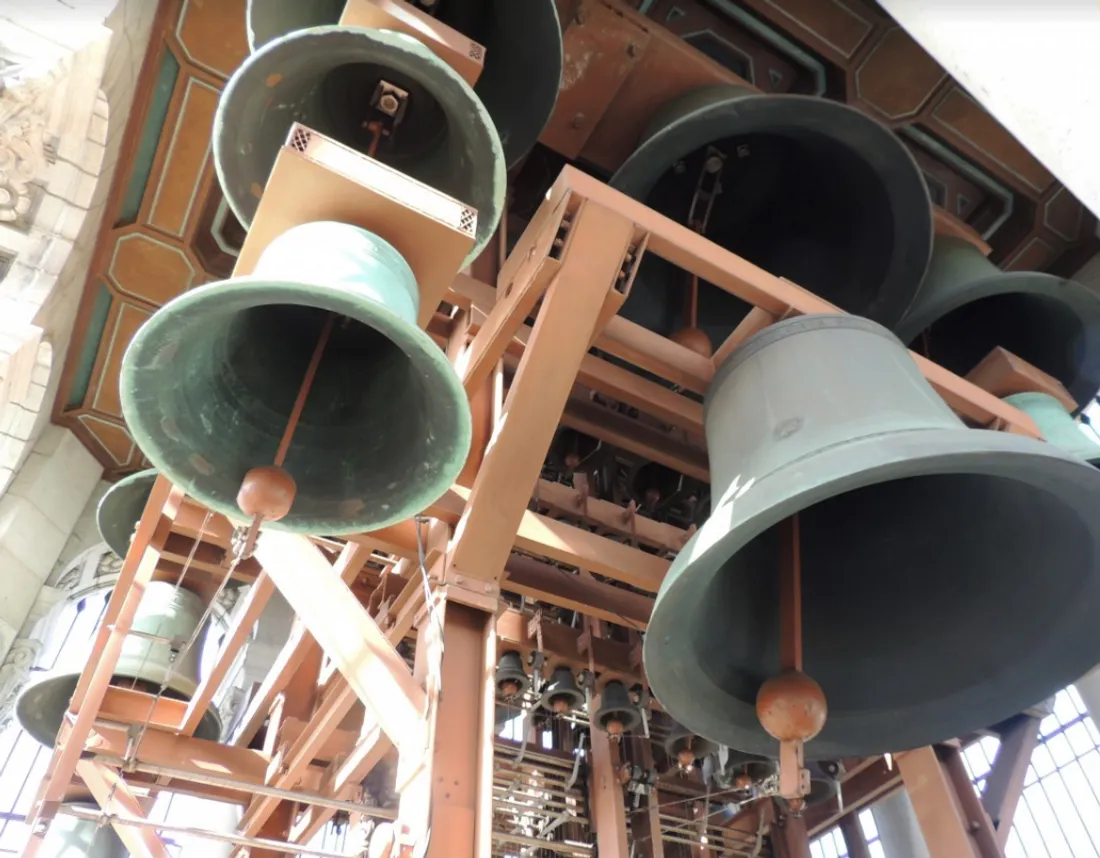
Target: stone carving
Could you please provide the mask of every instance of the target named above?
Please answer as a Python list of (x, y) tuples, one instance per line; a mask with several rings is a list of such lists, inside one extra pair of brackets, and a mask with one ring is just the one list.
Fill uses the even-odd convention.
[(16, 698), (26, 684), (35, 663), (42, 648), (42, 642), (35, 639), (17, 638), (12, 644), (0, 668), (0, 731), (4, 730), (10, 722), (12, 717)]
[(18, 83), (8, 83), (0, 89), (0, 223), (19, 224), (27, 220), (35, 201), (36, 184), (41, 182), (48, 166), (47, 145), (47, 118), (54, 81), (53, 74)]

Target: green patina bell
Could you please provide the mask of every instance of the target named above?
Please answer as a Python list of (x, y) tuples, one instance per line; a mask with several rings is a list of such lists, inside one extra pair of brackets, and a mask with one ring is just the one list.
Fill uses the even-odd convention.
[(667, 714), (695, 733), (733, 749), (774, 758), (779, 744), (760, 724), (756, 703), (761, 684), (780, 672), (780, 583), (783, 523), (797, 513), (801, 560), (802, 669), (822, 686), (829, 713), (822, 731), (805, 745), (806, 760), (833, 760), (909, 749), (964, 735), (1005, 719), (1073, 682), (1100, 660), (1100, 472), (1050, 443), (1009, 433), (968, 429), (928, 384), (903, 344), (884, 327), (854, 316), (809, 315), (776, 323), (745, 342), (716, 372), (705, 397), (704, 420), (712, 484), (712, 513), (672, 562), (655, 601), (642, 648), (646, 678)]
[(927, 275), (911, 308), (893, 329), (903, 342), (956, 374), (966, 376), (995, 346), (1004, 348), (1060, 381), (1083, 408), (1100, 389), (1100, 298), (1082, 284), (1044, 273), (1024, 271), (1001, 271), (967, 240), (937, 235)]
[(247, 227), (252, 221), (263, 189), (294, 122), (298, 122), (353, 149), (367, 154), (376, 138), (368, 125), (382, 114), (371, 105), (383, 80), (409, 94), (391, 135), (378, 139), (375, 159), (477, 210), (477, 232), (468, 259), (475, 259), (495, 231), (504, 207), (506, 169), (501, 143), (493, 122), (477, 95), (455, 71), (415, 38), (392, 31), (352, 27), (324, 26), (291, 32), (270, 42), (251, 55), (229, 80), (218, 103), (213, 132), (214, 162), (221, 187), (236, 217)]
[(125, 558), (136, 527), (142, 516), (158, 474), (155, 469), (149, 469), (128, 476), (120, 480), (108, 489), (99, 502), (96, 513), (97, 528), (102, 539), (117, 556)]
[(271, 527), (312, 534), (343, 534), (373, 530), (411, 517), (439, 498), (452, 484), (465, 462), (472, 441), (468, 398), (441, 348), (416, 323), (420, 295), (411, 268), (397, 250), (377, 235), (344, 223), (316, 222), (293, 227), (266, 247), (252, 275), (211, 284), (185, 293), (157, 311), (134, 335), (122, 363), (120, 385), (123, 414), (140, 449), (161, 473), (209, 508), (240, 521), (244, 518), (235, 498), (249, 469), (272, 463), (320, 336), (333, 314), (335, 319), (283, 464), (298, 487), (290, 513)]
[(1056, 398), (1048, 394), (1035, 392), (1029, 392), (1005, 396), (1004, 401), (1027, 413), (1035, 422), (1046, 441), (1085, 461), (1095, 465), (1100, 464), (1100, 445), (1090, 438), (1081, 425), (1077, 423)]
[[(185, 652), (177, 651), (180, 645), (167, 642), (187, 642), (204, 619), (205, 605), (197, 595), (166, 582), (155, 581), (147, 585), (132, 624), (132, 630), (156, 636), (157, 640), (131, 635), (126, 637), (111, 680), (112, 685), (135, 688), (148, 693), (155, 693), (166, 683), (165, 697), (188, 701), (197, 689), (200, 678), (200, 663), (207, 629), (196, 636), (194, 644)], [(42, 745), (52, 747), (73, 693), (80, 679), (84, 654), (78, 652), (75, 663), (43, 676), (27, 686), (16, 700), (15, 713), (21, 727)], [(195, 732), (196, 737), (211, 740), (219, 739), (221, 724), (216, 709), (209, 708)]]
[[(512, 167), (531, 149), (552, 114), (561, 81), (563, 61), (563, 40), (555, 0), (436, 0), (428, 13), (484, 47), (483, 70), (473, 88), (497, 127), (507, 165)], [(344, 0), (249, 0), (247, 11), (249, 43), (254, 52), (276, 38), (301, 29), (338, 23), (345, 6)]]
[[(748, 87), (722, 84), (702, 87), (670, 100), (654, 116), (639, 145), (610, 180), (610, 185), (676, 221), (698, 228), (706, 237), (775, 275), (788, 279), (849, 312), (891, 326), (901, 318), (916, 294), (928, 265), (933, 233), (931, 204), (921, 172), (905, 145), (884, 125), (859, 110), (837, 102), (806, 96), (765, 94)], [(715, 350), (750, 310), (752, 305), (707, 282), (698, 284), (696, 328), (687, 299), (692, 279), (673, 263), (647, 253), (620, 314), (667, 337), (701, 330)], [(696, 351), (705, 351), (696, 333), (686, 340)]]

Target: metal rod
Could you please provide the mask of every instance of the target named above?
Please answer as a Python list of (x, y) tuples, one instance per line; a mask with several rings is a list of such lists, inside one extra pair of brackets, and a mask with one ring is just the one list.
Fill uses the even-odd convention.
[(282, 466), (309, 393), (323, 353), (336, 319), (336, 314), (330, 313), (327, 317), (311, 358), (273, 461), (275, 466)]
[[(201, 773), (171, 767), (145, 763), (139, 761), (129, 767), (132, 771), (228, 789), (234, 791), (262, 795), (360, 814), (364, 816), (389, 820), (396, 820), (396, 811), (382, 808), (374, 808), (350, 801), (337, 799), (317, 794), (278, 788), (262, 784), (244, 783), (217, 774)], [(95, 754), (92, 758), (107, 765), (120, 766), (125, 763), (121, 758), (111, 755)]]
[(348, 858), (356, 853), (343, 853), (309, 848), (301, 845), (261, 838), (247, 837), (229, 833), (211, 831), (184, 826), (153, 822), (149, 820), (123, 816), (80, 807), (62, 806), (58, 813), (93, 822), (103, 821), (115, 825), (121, 825), (154, 830), (160, 833), (179, 834), (198, 837), (241, 846), (276, 851), (293, 855), (312, 856), (316, 858)]

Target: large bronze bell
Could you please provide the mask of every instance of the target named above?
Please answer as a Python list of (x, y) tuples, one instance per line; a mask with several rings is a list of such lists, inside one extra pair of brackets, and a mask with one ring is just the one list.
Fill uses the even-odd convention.
[(1002, 272), (971, 243), (959, 238), (937, 236), (928, 272), (917, 298), (904, 318), (894, 329), (904, 343), (959, 375), (966, 375), (994, 348), (1000, 346), (1058, 379), (1082, 407), (1100, 390), (1100, 298), (1079, 283), (1038, 272)]
[(313, 534), (339, 534), (375, 529), (411, 517), (439, 498), (452, 484), (465, 461), (471, 442), (471, 419), (466, 394), (442, 350), (416, 323), (419, 294), (411, 269), (394, 247), (373, 233), (342, 223), (316, 222), (293, 227), (266, 247), (253, 275), (193, 289), (160, 308), (134, 335), (122, 363), (120, 386), (123, 412), (133, 437), (146, 457), (175, 484), (210, 508), (240, 521), (236, 495), (249, 468), (271, 464), (321, 332), (332, 316), (336, 317), (286, 456), (285, 465), (298, 489), (290, 514), (270, 526)]
[[(745, 87), (718, 84), (694, 90), (666, 104), (653, 120), (641, 144), (611, 179), (611, 185), (670, 218), (701, 230), (707, 237), (775, 275), (789, 279), (850, 312), (891, 326), (902, 317), (917, 291), (928, 264), (932, 238), (932, 215), (926, 185), (911, 155), (889, 130), (860, 111), (836, 102), (801, 96), (763, 94)], [(667, 337), (692, 326), (685, 309), (692, 278), (665, 260), (647, 254), (621, 314)], [(716, 349), (751, 307), (711, 284), (698, 284), (698, 326)]]
[(1036, 392), (1011, 394), (1003, 400), (1031, 416), (1046, 441), (1085, 461), (1095, 465), (1100, 465), (1100, 445), (1086, 434), (1082, 427), (1076, 422), (1057, 398), (1048, 394)]
[(673, 562), (658, 595), (644, 642), (644, 665), (651, 689), (668, 714), (698, 734), (746, 752), (774, 757), (779, 746), (759, 725), (755, 702), (762, 683), (779, 672), (779, 538), (783, 521), (797, 512), (801, 536), (802, 650), (805, 673), (820, 682), (829, 708), (824, 730), (804, 747), (808, 760), (874, 755), (929, 744), (991, 725), (1060, 690), (1100, 660), (1100, 517), (1100, 472), (1049, 443), (1008, 433), (967, 429), (930, 387), (897, 337), (866, 318), (821, 315), (784, 320), (752, 337), (717, 370), (705, 399), (705, 423), (714, 498), (711, 515)]
[[(496, 125), (508, 167), (517, 163), (533, 146), (553, 112), (561, 79), (563, 58), (562, 35), (555, 0), (440, 0), (426, 5), (430, 14), (485, 47), (482, 72), (473, 88)], [(252, 51), (283, 35), (303, 28), (337, 24), (346, 6), (344, 0), (249, 0), (247, 11), (249, 41)]]
[(383, 81), (409, 94), (391, 135), (377, 139), (376, 159), (478, 210), (476, 238), (467, 259), (475, 259), (496, 229), (504, 205), (505, 165), (500, 140), (486, 109), (464, 80), (428, 48), (412, 37), (392, 31), (352, 27), (326, 26), (296, 31), (269, 43), (247, 58), (230, 79), (221, 96), (214, 121), (213, 150), (219, 182), (236, 217), (246, 226), (250, 225), (266, 182), (294, 121), (366, 154), (377, 138), (369, 127), (380, 108), (374, 106)]
[(97, 506), (96, 515), (97, 528), (102, 539), (115, 554), (123, 559), (126, 555), (137, 525), (142, 516), (157, 477), (156, 469), (148, 469), (128, 476), (118, 481), (107, 490)]
[[(165, 697), (188, 701), (197, 689), (200, 677), (200, 661), (207, 628), (196, 636), (194, 644), (185, 652), (180, 651), (204, 619), (204, 606), (199, 596), (168, 583), (155, 581), (147, 585), (131, 626), (132, 630), (154, 638), (130, 634), (125, 639), (112, 678), (112, 684), (137, 689), (154, 695), (166, 681)], [(52, 747), (73, 693), (77, 686), (83, 664), (82, 659), (76, 664), (51, 672), (24, 688), (16, 702), (15, 713), (21, 727), (39, 743)], [(195, 732), (196, 737), (213, 740), (219, 739), (221, 725), (217, 712), (212, 708), (207, 711)]]

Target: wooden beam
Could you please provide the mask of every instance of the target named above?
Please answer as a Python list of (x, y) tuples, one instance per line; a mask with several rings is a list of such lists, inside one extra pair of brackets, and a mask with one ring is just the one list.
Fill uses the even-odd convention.
[(773, 820), (770, 830), (770, 837), (774, 858), (810, 858), (809, 836), (804, 816), (790, 813), (785, 804), (776, 799), (772, 799), (773, 811)]
[(183, 735), (193, 735), (201, 722), (214, 696), (229, 673), (239, 654), (252, 632), (256, 623), (276, 588), (269, 577), (262, 572), (250, 588), (227, 630), (224, 641), (213, 666), (202, 678), (196, 691), (189, 702), (179, 730)]
[[(639, 858), (664, 858), (664, 846), (660, 818), (660, 791), (654, 788), (643, 800), (642, 804), (630, 817), (632, 840), (636, 846)], [(643, 768), (648, 771), (654, 769), (653, 742), (643, 740), (640, 744), (640, 761)]]
[(627, 219), (590, 202), (576, 211), (562, 254), (561, 267), (548, 290), (492, 440), (454, 535), (451, 557), (453, 570), (470, 579), (500, 580), (528, 500), (579, 368), (594, 334), (594, 326), (608, 292), (617, 285), (626, 252), (636, 238), (633, 224)]
[(902, 786), (901, 774), (897, 765), (887, 765), (883, 757), (867, 758), (857, 766), (849, 767), (842, 779), (841, 790), (844, 805), (840, 805), (840, 796), (806, 810), (804, 814), (810, 836), (815, 836), (830, 828), (848, 815), (854, 815)]
[[(118, 773), (101, 763), (85, 760), (77, 763), (76, 770), (104, 812), (108, 814), (118, 814), (136, 819), (146, 820), (145, 809)], [(112, 827), (133, 858), (171, 858), (164, 843), (153, 830), (113, 823)]]
[(423, 689), (416, 683), (403, 659), (318, 549), (303, 536), (275, 531), (261, 534), (256, 546), (256, 557), (295, 612), (345, 678), (362, 702), (373, 711), (385, 731), (399, 748), (424, 750), (425, 745), (423, 715), (426, 703)]
[(574, 573), (524, 555), (513, 554), (506, 564), (506, 581), (501, 585), (504, 589), (535, 600), (576, 611), (582, 614), (621, 625), (632, 626), (640, 630), (645, 628), (652, 610), (653, 599), (594, 579), (590, 576)]
[(1041, 719), (1024, 713), (1012, 719), (1000, 730), (1001, 740), (991, 771), (987, 777), (982, 796), (982, 804), (989, 815), (995, 830), (997, 843), (1003, 850), (1006, 846), (1016, 808), (1022, 795), (1026, 774), (1032, 755), (1039, 741)]
[(848, 858), (872, 858), (869, 846), (861, 825), (856, 815), (847, 815), (841, 819), (839, 825), (848, 853)]

